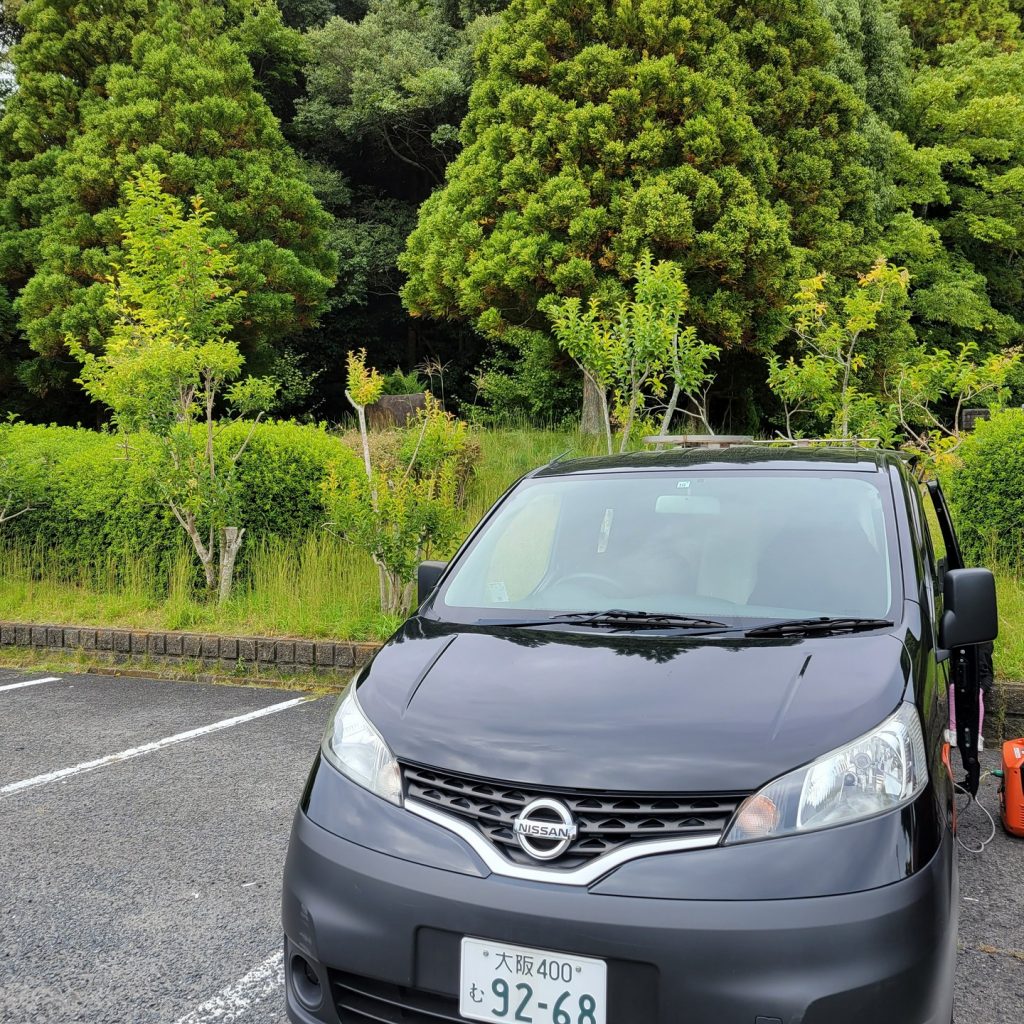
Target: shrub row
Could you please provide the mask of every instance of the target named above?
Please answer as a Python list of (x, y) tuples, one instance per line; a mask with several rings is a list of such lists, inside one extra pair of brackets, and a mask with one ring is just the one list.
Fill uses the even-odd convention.
[(957, 464), (943, 479), (967, 564), (986, 565), (996, 562), (1016, 568), (1024, 567), (1024, 410), (1014, 409), (997, 414), (989, 421), (980, 421), (974, 432), (965, 439), (958, 452)]
[[(0, 542), (38, 545), (58, 554), (69, 568), (109, 563), (110, 559), (147, 558), (156, 571), (166, 571), (183, 541), (183, 532), (164, 503), (148, 469), (157, 441), (134, 435), (129, 445), (117, 435), (76, 428), (16, 424), (0, 427), (0, 508), (9, 500), (11, 512), (30, 505), (32, 510), (0, 526)], [(254, 538), (293, 538), (322, 527), (327, 518), (321, 484), (332, 464), (343, 474), (363, 472), (358, 458), (340, 439), (321, 428), (285, 422), (260, 423), (237, 466), (243, 497), (238, 521)], [(224, 428), (216, 443), (233, 452), (252, 425), (239, 423)]]

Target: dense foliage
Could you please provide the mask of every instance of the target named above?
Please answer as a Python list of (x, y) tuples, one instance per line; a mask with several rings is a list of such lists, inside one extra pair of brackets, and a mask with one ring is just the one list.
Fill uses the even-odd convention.
[[(0, 544), (11, 542), (35, 544), (60, 553), (69, 570), (142, 557), (163, 573), (168, 572), (177, 552), (187, 543), (155, 484), (147, 462), (157, 455), (157, 439), (140, 435), (127, 443), (117, 435), (73, 428), (19, 424), (0, 426), (0, 446), (5, 454), (0, 466), (0, 483), (14, 498), (12, 506), (31, 505), (32, 511), (0, 526)], [(337, 478), (362, 471), (358, 459), (345, 443), (321, 428), (285, 423), (259, 423), (238, 466), (239, 479), (250, 499), (240, 511), (240, 523), (262, 539), (299, 538), (322, 527), (328, 517), (322, 485), (332, 471)], [(223, 453), (232, 452), (249, 428), (246, 423), (227, 427), (216, 440)]]
[[(753, 0), (650, 0), (473, 0), (189, 0), (7, 0), (0, 15), (0, 408), (36, 420), (103, 420), (104, 411), (86, 404), (66, 341), (100, 352), (112, 327), (105, 296), (122, 247), (117, 224), (124, 182), (148, 161), (177, 197), (203, 194), (222, 243), (234, 253), (246, 308), (234, 331), (251, 372), (277, 376), (285, 415), (338, 418), (348, 412), (340, 381), (347, 352), (365, 346), (374, 365), (425, 374), (434, 390), (479, 417), (521, 412), (548, 420), (579, 416), (581, 375), (554, 335), (544, 298), (616, 305), (636, 287), (632, 269), (643, 252), (678, 265), (689, 295), (683, 326), (722, 351), (706, 404), (712, 426), (748, 430), (785, 430), (785, 412), (769, 385), (767, 356), (783, 364), (802, 355), (792, 307), (801, 282), (825, 274), (824, 302), (840, 305), (879, 257), (909, 272), (907, 303), (890, 341), (885, 320), (875, 333), (872, 365), (971, 346), (983, 360), (1024, 340), (1024, 292), (1017, 262), (1024, 222), (1023, 154), (1024, 52), (1020, 0)], [(861, 382), (882, 403), (882, 372)]]
[(471, 317), (488, 336), (501, 337), (526, 324), (536, 333), (546, 329), (535, 310), (546, 295), (617, 300), (643, 250), (679, 263), (690, 290), (690, 320), (711, 343), (770, 349), (785, 332), (783, 308), (802, 260), (846, 261), (874, 230), (858, 125), (862, 108), (852, 88), (824, 68), (834, 46), (828, 24), (812, 3), (754, 4), (738, 9), (714, 0), (694, 5), (671, 0), (645, 5), (517, 0), (481, 50), (481, 69), (463, 128), (464, 148), (450, 169), (446, 185), (427, 200), (400, 264), (410, 277), (403, 295), (412, 312), (450, 318)]
[(996, 414), (990, 421), (979, 423), (975, 432), (965, 439), (958, 452), (959, 458), (947, 481), (948, 497), (956, 518), (960, 540), (969, 564), (986, 565), (995, 561), (1020, 568), (1024, 559), (1024, 489), (1020, 486), (1024, 475), (1024, 410), (1015, 409)]
[(110, 274), (119, 260), (121, 188), (146, 163), (160, 168), (167, 190), (184, 198), (201, 192), (214, 218), (217, 244), (235, 252), (239, 285), (247, 293), (236, 334), (256, 363), (268, 362), (274, 342), (315, 322), (336, 269), (327, 242), (328, 222), (257, 85), (247, 50), (272, 45), (277, 10), (264, 4), (216, 6), (192, 0), (137, 0), (115, 7), (86, 0), (30, 0), (21, 11), (26, 36), (11, 52), (19, 85), (0, 122), (3, 204), (0, 208), (0, 279), (19, 293), (14, 305), (31, 355), (17, 368), (20, 381), (33, 396), (68, 395), (76, 369), (66, 350), (68, 338), (93, 351), (101, 350), (112, 323), (106, 305)]

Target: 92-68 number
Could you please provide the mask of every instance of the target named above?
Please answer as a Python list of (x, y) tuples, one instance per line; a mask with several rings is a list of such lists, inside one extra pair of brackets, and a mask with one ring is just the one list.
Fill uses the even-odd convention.
[[(534, 1018), (526, 1014), (533, 996), (533, 989), (529, 984), (520, 983), (515, 986), (516, 995), (513, 994), (507, 981), (503, 979), (495, 979), (491, 984), (492, 991), (501, 1002), (501, 1007), (490, 1012), (498, 1019), (509, 1019), (509, 1011), (515, 1005), (513, 1021), (532, 1024)], [(592, 995), (584, 994), (579, 996), (575, 1006), (570, 1003), (567, 1009), (566, 1003), (573, 995), (567, 991), (561, 995), (552, 1008), (551, 1024), (596, 1024), (596, 1001)]]

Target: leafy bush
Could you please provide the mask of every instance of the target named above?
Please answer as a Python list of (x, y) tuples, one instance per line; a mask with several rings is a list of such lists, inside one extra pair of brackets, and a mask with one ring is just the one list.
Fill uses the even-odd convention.
[(965, 556), (971, 564), (985, 564), (995, 558), (999, 563), (1018, 567), (1024, 564), (1024, 450), (1024, 410), (1014, 409), (995, 414), (991, 420), (979, 422), (975, 431), (964, 440), (959, 450), (957, 463), (947, 475), (945, 482)]
[(415, 370), (405, 374), (399, 367), (392, 372), (384, 375), (382, 395), (398, 395), (419, 394), (426, 390), (424, 382)]
[(346, 397), (357, 413), (365, 474), (341, 479), (333, 471), (323, 487), (332, 511), (332, 525), (339, 535), (370, 555), (378, 569), (382, 613), (407, 614), (413, 602), (416, 564), (434, 551), (451, 548), (458, 533), (460, 497), (457, 480), (472, 465), (467, 428), (443, 410), (439, 402), (428, 394), (416, 422), (399, 434), (398, 461), (373, 459), (365, 409), (380, 397), (384, 379), (378, 371), (367, 365), (365, 349), (348, 353)]
[[(57, 552), (68, 569), (107, 562), (111, 558), (145, 558), (163, 576), (169, 571), (181, 543), (181, 530), (158, 492), (149, 467), (158, 454), (155, 440), (142, 433), (127, 441), (118, 435), (81, 429), (17, 424), (3, 429), (1, 437), (8, 487), (33, 510), (0, 526), (0, 543), (29, 543)], [(322, 526), (326, 520), (322, 484), (331, 466), (336, 477), (361, 472), (359, 460), (343, 441), (323, 429), (286, 422), (260, 423), (237, 467), (247, 499), (238, 520), (257, 539), (293, 539)], [(251, 422), (225, 425), (215, 442), (226, 450), (236, 450), (240, 438), (252, 428)]]

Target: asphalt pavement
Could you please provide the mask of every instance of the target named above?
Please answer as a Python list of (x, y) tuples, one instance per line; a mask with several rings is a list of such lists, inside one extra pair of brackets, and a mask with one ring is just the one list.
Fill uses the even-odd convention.
[[(65, 675), (27, 687), (45, 674), (0, 669), (0, 1021), (4, 1024), (213, 1024), (283, 1024), (280, 947), (279, 888), (291, 817), (334, 700), (266, 688), (218, 686), (92, 675)], [(1024, 842), (998, 832), (983, 855), (961, 854), (961, 948), (957, 979), (958, 1024), (1009, 1024), (1024, 1008)], [(986, 837), (988, 825), (972, 807), (964, 816), (963, 839), (972, 843)], [(995, 811), (995, 784), (983, 782), (983, 803)]]

